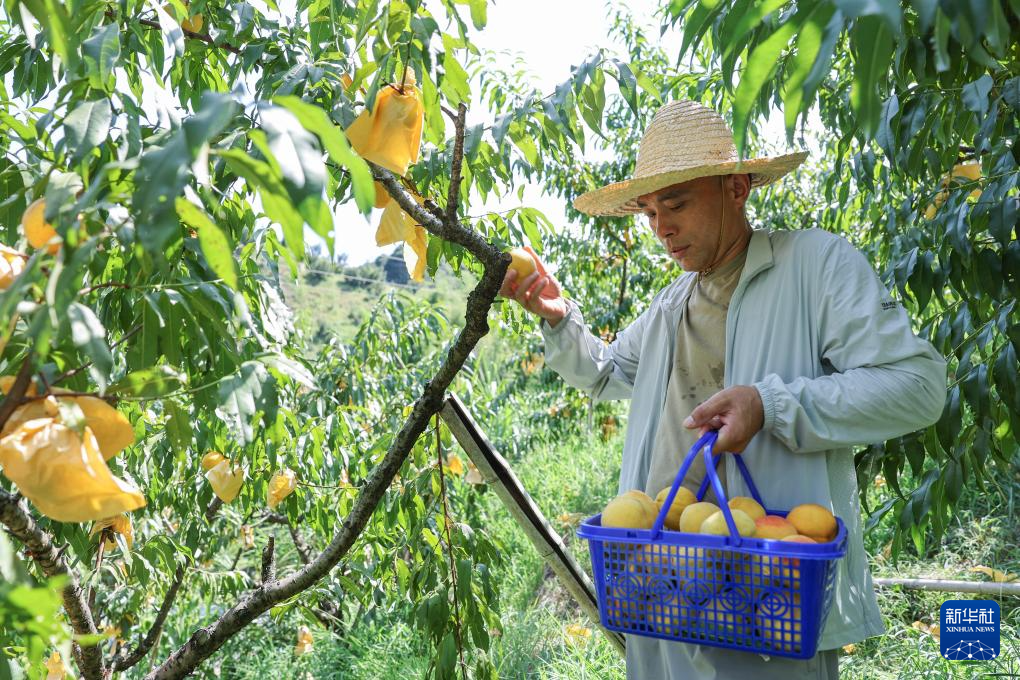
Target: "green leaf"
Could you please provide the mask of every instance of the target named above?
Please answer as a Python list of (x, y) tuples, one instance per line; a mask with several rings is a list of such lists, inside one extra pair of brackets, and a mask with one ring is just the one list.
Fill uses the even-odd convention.
[(322, 160), (323, 153), (319, 148), (315, 137), (304, 128), (293, 113), (283, 107), (265, 104), (259, 107), (259, 114), (263, 129), (267, 134), (268, 149), (279, 168), (284, 184), (301, 214), (309, 224), (315, 224), (313, 209), (317, 209), (317, 203), (321, 201), (325, 180), (325, 166)]
[(8, 197), (0, 202), (0, 228), (7, 228), (8, 243), (13, 243), (16, 238), (16, 230), (28, 202), (26, 198), (26, 188), (22, 174), (17, 166), (4, 157), (0, 157), (0, 197)]
[(108, 90), (111, 83), (111, 77), (120, 55), (120, 40), (119, 25), (115, 22), (95, 27), (91, 37), (82, 43), (82, 50), (87, 73), (91, 87), (99, 89)]
[(1020, 372), (1020, 363), (1012, 343), (1005, 343), (994, 364), (993, 373), (997, 395), (1002, 402), (1015, 411), (1020, 410), (1020, 381), (1017, 376)]
[(890, 164), (895, 165), (897, 145), (897, 129), (893, 120), (899, 112), (899, 101), (894, 91), (883, 104), (879, 127), (876, 133), (875, 139), (889, 160)]
[(368, 215), (371, 211), (375, 198), (375, 189), (371, 171), (366, 162), (354, 152), (341, 129), (331, 121), (325, 111), (294, 96), (275, 97), (274, 102), (290, 111), (305, 129), (317, 135), (332, 160), (348, 170), (351, 176), (355, 200), (362, 213)]
[(470, 12), (473, 25), (478, 30), (482, 30), (485, 26), (487, 22), (487, 0), (470, 0)]
[(311, 373), (305, 366), (296, 360), (281, 354), (278, 353), (259, 357), (260, 361), (270, 368), (275, 370), (279, 373), (310, 389), (317, 389), (314, 376)]
[(85, 157), (89, 152), (106, 139), (109, 130), (112, 117), (112, 113), (109, 100), (105, 99), (81, 102), (64, 120), (64, 126), (68, 149), (72, 151), (71, 158), (72, 163), (76, 163)]
[(952, 451), (956, 437), (962, 426), (962, 421), (959, 386), (955, 386), (948, 391), (946, 405), (940, 418), (935, 427), (938, 438), (944, 450)]
[(44, 218), (47, 222), (56, 223), (60, 216), (72, 212), (76, 199), (76, 195), (84, 186), (81, 178), (77, 173), (69, 172), (54, 172), (50, 177), (45, 193), (45, 202), (46, 206)]
[(440, 90), (446, 97), (451, 106), (456, 107), (461, 103), (470, 103), (470, 90), (467, 73), (456, 58), (452, 41), (449, 35), (444, 34), (443, 38), (444, 48), (443, 68), (444, 72), (440, 86)]
[(617, 67), (617, 79), (621, 94), (634, 113), (638, 114), (637, 85), (637, 81), (629, 65), (617, 59), (611, 59), (612, 63)]
[(748, 59), (746, 67), (736, 90), (733, 107), (733, 126), (738, 156), (744, 158), (748, 126), (752, 110), (764, 85), (772, 76), (776, 70), (780, 54), (788, 45), (791, 38), (796, 32), (802, 19), (798, 20), (801, 14), (799, 11), (796, 16), (780, 26), (765, 40), (756, 46)]
[(255, 441), (255, 415), (261, 411), (266, 422), (272, 422), (276, 416), (276, 381), (261, 362), (254, 361), (245, 361), (236, 374), (219, 382), (217, 413), (232, 430), (240, 437), (240, 441), (246, 445)]
[[(797, 118), (808, 111), (813, 103), (815, 85), (810, 88), (805, 87), (806, 81), (821, 62), (827, 63), (831, 60), (835, 39), (830, 40), (829, 31), (822, 26), (829, 23), (835, 12), (829, 5), (819, 5), (807, 18), (799, 33), (796, 44), (796, 50), (790, 61), (789, 74), (783, 85), (784, 118), (788, 139), (792, 144)], [(823, 45), (826, 49), (823, 53)]]
[(967, 109), (974, 112), (983, 117), (987, 112), (989, 104), (988, 97), (994, 82), (990, 75), (985, 74), (978, 79), (963, 86), (962, 91), (962, 99)]
[(192, 160), (197, 157), (202, 147), (225, 129), (238, 113), (240, 108), (232, 96), (227, 93), (205, 92), (202, 96), (199, 110), (183, 122), (182, 127), (185, 142)]
[(110, 386), (107, 393), (111, 395), (148, 399), (160, 398), (179, 390), (187, 384), (187, 374), (179, 372), (168, 365), (159, 365), (131, 372)]
[(191, 444), (193, 436), (193, 428), (186, 411), (176, 401), (168, 400), (163, 403), (168, 415), (166, 426), (167, 433), (171, 446), (178, 455), (184, 454)]
[(850, 96), (851, 108), (858, 117), (863, 135), (869, 140), (876, 133), (881, 113), (881, 93), (894, 49), (891, 33), (882, 19), (872, 16), (867, 16), (860, 19), (851, 31), (851, 49), (856, 58), (856, 66)]
[(132, 202), (138, 213), (136, 225), (140, 241), (150, 255), (158, 260), (164, 257), (165, 246), (182, 235), (174, 201), (181, 192), (188, 177), (191, 159), (183, 132), (179, 130), (171, 134), (165, 145), (152, 147), (142, 156), (140, 166), (136, 176), (134, 196)]
[(91, 309), (78, 303), (71, 303), (67, 309), (67, 316), (70, 327), (72, 343), (91, 361), (89, 373), (98, 385), (101, 392), (105, 390), (113, 367), (113, 357), (106, 340), (106, 331), (99, 319)]
[[(725, 24), (720, 33), (722, 41), (720, 47), (723, 57), (733, 54), (737, 45), (741, 43), (744, 37), (760, 25), (765, 17), (789, 4), (790, 0), (761, 0), (745, 11), (737, 13), (732, 12), (727, 15), (726, 22), (736, 20), (736, 24), (731, 28)], [(830, 7), (828, 12), (834, 11)]]
[(1020, 112), (1020, 75), (1004, 82), (1001, 91), (1001, 98), (1015, 111)]
[(683, 23), (684, 28), (682, 41), (678, 54), (677, 65), (691, 48), (696, 49), (698, 42), (707, 30), (712, 19), (726, 4), (715, 0), (702, 0), (687, 15)]
[(834, 5), (839, 9), (849, 18), (876, 16), (881, 17), (889, 31), (901, 33), (902, 11), (898, 0), (833, 0)]
[(224, 158), (232, 171), (245, 178), (252, 187), (258, 189), (264, 211), (269, 218), (281, 225), (288, 249), (297, 259), (304, 258), (303, 217), (295, 210), (283, 185), (265, 162), (260, 161), (237, 149), (214, 150), (214, 153)]
[[(69, 41), (69, 37), (74, 35), (71, 25), (70, 15), (65, 4), (56, 0), (22, 0), (21, 4), (38, 20), (45, 30), (50, 45), (64, 64), (73, 69), (77, 62), (77, 46), (72, 46)], [(18, 6), (13, 4), (5, 4), (5, 11)]]
[(199, 207), (182, 197), (178, 197), (175, 202), (177, 212), (183, 222), (196, 231), (203, 254), (212, 270), (229, 286), (235, 290), (239, 290), (239, 272), (233, 251), (233, 247), (227, 234), (216, 225)]

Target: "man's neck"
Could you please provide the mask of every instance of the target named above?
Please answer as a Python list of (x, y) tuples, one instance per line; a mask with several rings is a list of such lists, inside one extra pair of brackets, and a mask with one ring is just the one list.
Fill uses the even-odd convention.
[(749, 223), (745, 219), (744, 226), (744, 231), (729, 245), (721, 259), (707, 269), (699, 273), (699, 279), (703, 278), (718, 270), (741, 255), (748, 247), (753, 231)]

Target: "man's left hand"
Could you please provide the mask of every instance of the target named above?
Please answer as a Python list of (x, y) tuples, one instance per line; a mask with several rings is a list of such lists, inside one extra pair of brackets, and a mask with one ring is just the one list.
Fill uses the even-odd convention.
[(699, 438), (711, 429), (719, 429), (717, 442), (713, 448), (718, 452), (727, 452), (740, 453), (746, 448), (752, 438), (764, 425), (764, 408), (758, 391), (753, 386), (734, 386), (720, 391), (698, 406), (684, 422), (684, 426), (690, 429), (699, 428)]

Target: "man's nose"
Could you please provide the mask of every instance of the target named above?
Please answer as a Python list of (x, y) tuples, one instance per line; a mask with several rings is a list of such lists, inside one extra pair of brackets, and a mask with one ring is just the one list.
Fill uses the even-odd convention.
[(658, 212), (654, 221), (654, 230), (659, 239), (672, 237), (676, 233), (678, 226), (675, 221), (674, 216), (670, 214), (670, 210), (664, 213)]

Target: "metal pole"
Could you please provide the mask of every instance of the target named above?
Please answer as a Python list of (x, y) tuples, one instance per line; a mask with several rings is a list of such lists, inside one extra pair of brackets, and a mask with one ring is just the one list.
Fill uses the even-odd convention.
[(887, 587), (898, 586), (908, 589), (915, 589), (937, 591), (953, 593), (974, 593), (990, 595), (1020, 597), (1020, 582), (997, 583), (993, 582), (978, 582), (953, 580), (916, 578), (873, 578), (875, 585)]

